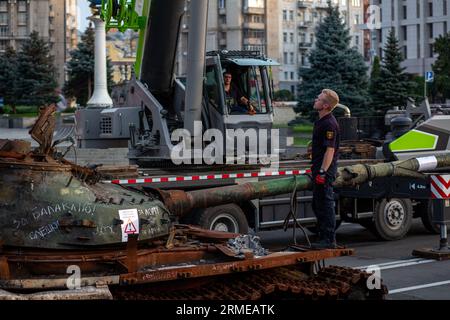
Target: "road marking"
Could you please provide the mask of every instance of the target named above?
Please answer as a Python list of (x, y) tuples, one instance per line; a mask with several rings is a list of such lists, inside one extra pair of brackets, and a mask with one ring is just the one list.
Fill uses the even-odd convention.
[(431, 259), (418, 258), (414, 258), (414, 259), (401, 260), (384, 263), (376, 264), (376, 263), (367, 266), (353, 267), (355, 269), (365, 270), (368, 269), (379, 268), (379, 270), (385, 270), (398, 268), (429, 263), (434, 262), (438, 261), (437, 260)]
[(450, 284), (450, 280), (446, 280), (448, 281), (444, 281), (426, 284), (413, 286), (409, 287), (402, 288), (391, 290), (389, 290), (389, 294), (393, 294), (411, 291), (427, 288), (440, 286)]
[(407, 259), (399, 260), (383, 263), (374, 263), (369, 265), (363, 266), (354, 267), (352, 268), (359, 269), (363, 269), (374, 266), (384, 266), (398, 264), (412, 262), (424, 260), (423, 258), (414, 258), (412, 259)]

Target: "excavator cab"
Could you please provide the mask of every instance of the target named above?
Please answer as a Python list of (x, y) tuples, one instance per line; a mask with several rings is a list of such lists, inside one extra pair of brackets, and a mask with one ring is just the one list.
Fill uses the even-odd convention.
[[(272, 92), (270, 84), (270, 68), (279, 64), (271, 59), (266, 58), (256, 51), (215, 51), (207, 53), (204, 92), (204, 98), (207, 103), (204, 106), (210, 118), (217, 120), (210, 125), (218, 129), (226, 129), (239, 127), (244, 128), (261, 128), (270, 129), (273, 119), (273, 111), (271, 101)], [(225, 93), (225, 75), (232, 77), (231, 87), (233, 91), (232, 95), (234, 99), (230, 99), (230, 94)]]

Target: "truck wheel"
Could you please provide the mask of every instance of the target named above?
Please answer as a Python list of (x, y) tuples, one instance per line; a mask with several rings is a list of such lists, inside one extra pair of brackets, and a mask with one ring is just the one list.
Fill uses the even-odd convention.
[(412, 213), (412, 207), (411, 200), (407, 199), (399, 199), (395, 198), (389, 200), (385, 199), (378, 201), (375, 207), (374, 228), (373, 228), (375, 235), (384, 240), (398, 240), (404, 237), (411, 227), (413, 214)]
[(194, 223), (205, 229), (226, 232), (236, 233), (247, 234), (249, 229), (248, 223), (246, 217), (244, 213), (240, 207), (234, 204), (225, 205), (209, 208), (199, 211), (194, 219)]
[(425, 201), (427, 202), (423, 202), (416, 206), (416, 210), (420, 215), (422, 222), (424, 226), (427, 230), (428, 231), (433, 234), (440, 234), (440, 226), (437, 224), (432, 223), (433, 206), (431, 201)]

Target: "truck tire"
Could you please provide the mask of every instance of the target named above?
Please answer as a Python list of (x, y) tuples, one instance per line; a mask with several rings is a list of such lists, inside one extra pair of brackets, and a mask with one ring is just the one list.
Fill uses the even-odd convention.
[(432, 206), (432, 202), (430, 201), (424, 201), (426, 202), (422, 202), (416, 206), (416, 210), (419, 214), (421, 218), (422, 222), (424, 226), (427, 230), (428, 231), (433, 234), (440, 234), (440, 226), (437, 224), (432, 223), (432, 213), (433, 215)]
[(242, 209), (238, 205), (234, 204), (225, 205), (199, 210), (196, 214), (193, 220), (194, 224), (198, 225), (204, 229), (211, 230), (235, 233), (247, 234), (249, 230), (247, 219)]
[(398, 240), (404, 237), (410, 229), (412, 222), (413, 215), (411, 199), (402, 199), (394, 198), (389, 200), (385, 199), (377, 201), (374, 214), (374, 222), (373, 231), (378, 238), (389, 241)]

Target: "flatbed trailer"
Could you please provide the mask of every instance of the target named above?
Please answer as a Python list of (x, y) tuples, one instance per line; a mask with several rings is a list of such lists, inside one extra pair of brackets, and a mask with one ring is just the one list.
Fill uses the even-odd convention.
[[(386, 177), (388, 178), (378, 178), (357, 188), (335, 188), (337, 227), (342, 222), (358, 223), (367, 228), (383, 240), (395, 240), (403, 238), (410, 229), (413, 218), (421, 218), (424, 225), (430, 232), (439, 233), (439, 228), (431, 223), (431, 211), (429, 202), (430, 184), (427, 178)], [(139, 169), (139, 178), (110, 180), (111, 183), (144, 188), (156, 188), (166, 190), (180, 189), (185, 190), (198, 190), (215, 187), (241, 184), (247, 182), (262, 181), (287, 176), (305, 174), (309, 173), (309, 161), (290, 160), (280, 162), (276, 170), (255, 165), (235, 165), (165, 168)], [(207, 229), (232, 232), (246, 233), (251, 228), (256, 232), (283, 228), (294, 224), (294, 220), (285, 221), (291, 206), (291, 194), (283, 195), (205, 209), (196, 209), (183, 219), (183, 223), (195, 224)], [(299, 223), (313, 231), (316, 223), (316, 219), (312, 209), (312, 194), (309, 190), (297, 193), (297, 207), (296, 218)], [(338, 165), (343, 166), (360, 163), (371, 164), (381, 161), (373, 159), (360, 159), (356, 160), (340, 160)]]

